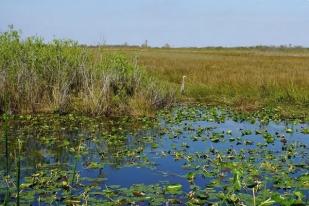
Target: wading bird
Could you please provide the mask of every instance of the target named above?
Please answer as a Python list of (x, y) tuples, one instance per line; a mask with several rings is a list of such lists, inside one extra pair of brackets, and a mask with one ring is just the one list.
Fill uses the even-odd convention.
[(185, 80), (186, 76), (183, 76), (182, 78), (182, 82), (180, 90), (181, 94), (184, 94), (185, 86)]

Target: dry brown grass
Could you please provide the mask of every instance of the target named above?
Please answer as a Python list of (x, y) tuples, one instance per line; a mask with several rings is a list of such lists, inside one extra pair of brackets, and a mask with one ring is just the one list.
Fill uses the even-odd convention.
[(209, 103), (222, 103), (236, 106), (240, 108), (248, 109), (252, 109), (267, 105), (294, 105), (301, 106), (304, 110), (308, 110), (309, 104), (309, 50), (303, 49), (196, 49), (169, 49), (115, 47), (103, 49), (107, 52), (113, 51), (122, 52), (132, 57), (138, 56), (138, 63), (153, 75), (161, 79), (169, 82), (175, 89), (179, 89), (182, 76), (187, 75), (186, 90), (186, 96), (181, 98), (201, 101)]

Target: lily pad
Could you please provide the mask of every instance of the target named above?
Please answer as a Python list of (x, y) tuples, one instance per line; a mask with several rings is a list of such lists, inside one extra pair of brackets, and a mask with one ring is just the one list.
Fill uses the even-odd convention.
[(170, 185), (169, 185), (166, 187), (166, 191), (173, 194), (178, 193), (182, 191), (182, 185), (180, 184), (172, 184)]

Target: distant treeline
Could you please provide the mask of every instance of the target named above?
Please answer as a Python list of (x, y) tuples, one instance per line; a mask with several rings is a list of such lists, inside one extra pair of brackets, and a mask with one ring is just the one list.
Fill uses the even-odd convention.
[(80, 46), (88, 48), (98, 48), (102, 47), (119, 48), (123, 47), (132, 48), (163, 48), (188, 49), (249, 49), (268, 50), (280, 50), (284, 49), (293, 50), (293, 49), (300, 50), (309, 50), (309, 48), (307, 47), (300, 46), (296, 45), (291, 45), (269, 46), (265, 45), (249, 46), (228, 47), (220, 46), (216, 46), (196, 47), (174, 47), (168, 44), (161, 46), (162, 47), (157, 46), (153, 46), (147, 45), (148, 46), (139, 45), (119, 44), (103, 44), (93, 45), (81, 44)]

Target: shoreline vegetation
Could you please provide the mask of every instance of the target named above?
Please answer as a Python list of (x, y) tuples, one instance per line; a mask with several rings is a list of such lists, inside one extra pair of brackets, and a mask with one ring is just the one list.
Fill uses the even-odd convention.
[[(160, 109), (172, 106), (176, 103), (181, 104), (191, 104), (198, 103), (216, 106), (226, 106), (245, 112), (252, 112), (267, 108), (276, 108), (282, 116), (287, 117), (308, 118), (309, 110), (309, 50), (305, 48), (269, 48), (265, 47), (245, 48), (156, 48), (121, 46), (109, 46), (87, 47), (70, 40), (56, 40), (46, 43), (40, 37), (33, 37), (22, 39), (19, 32), (12, 28), (0, 34), (0, 113), (16, 114), (54, 112), (62, 114), (71, 113), (77, 113), (95, 116), (140, 115), (149, 115)], [(185, 84), (185, 92), (181, 96), (180, 91), (182, 76), (187, 76)]]
[(113, 54), (103, 55), (99, 53), (93, 54), (89, 49), (80, 47), (77, 43), (70, 40), (54, 40), (49, 43), (45, 43), (40, 37), (32, 37), (22, 40), (18, 31), (12, 29), (0, 35), (0, 113), (26, 113), (49, 112), (58, 112), (62, 114), (73, 112), (94, 115), (107, 115), (130, 114), (137, 115), (151, 112), (151, 111), (171, 105), (174, 100), (174, 96), (173, 91), (169, 90), (168, 86), (156, 79), (148, 75), (135, 64), (131, 64), (129, 60), (124, 56), (120, 54)]

